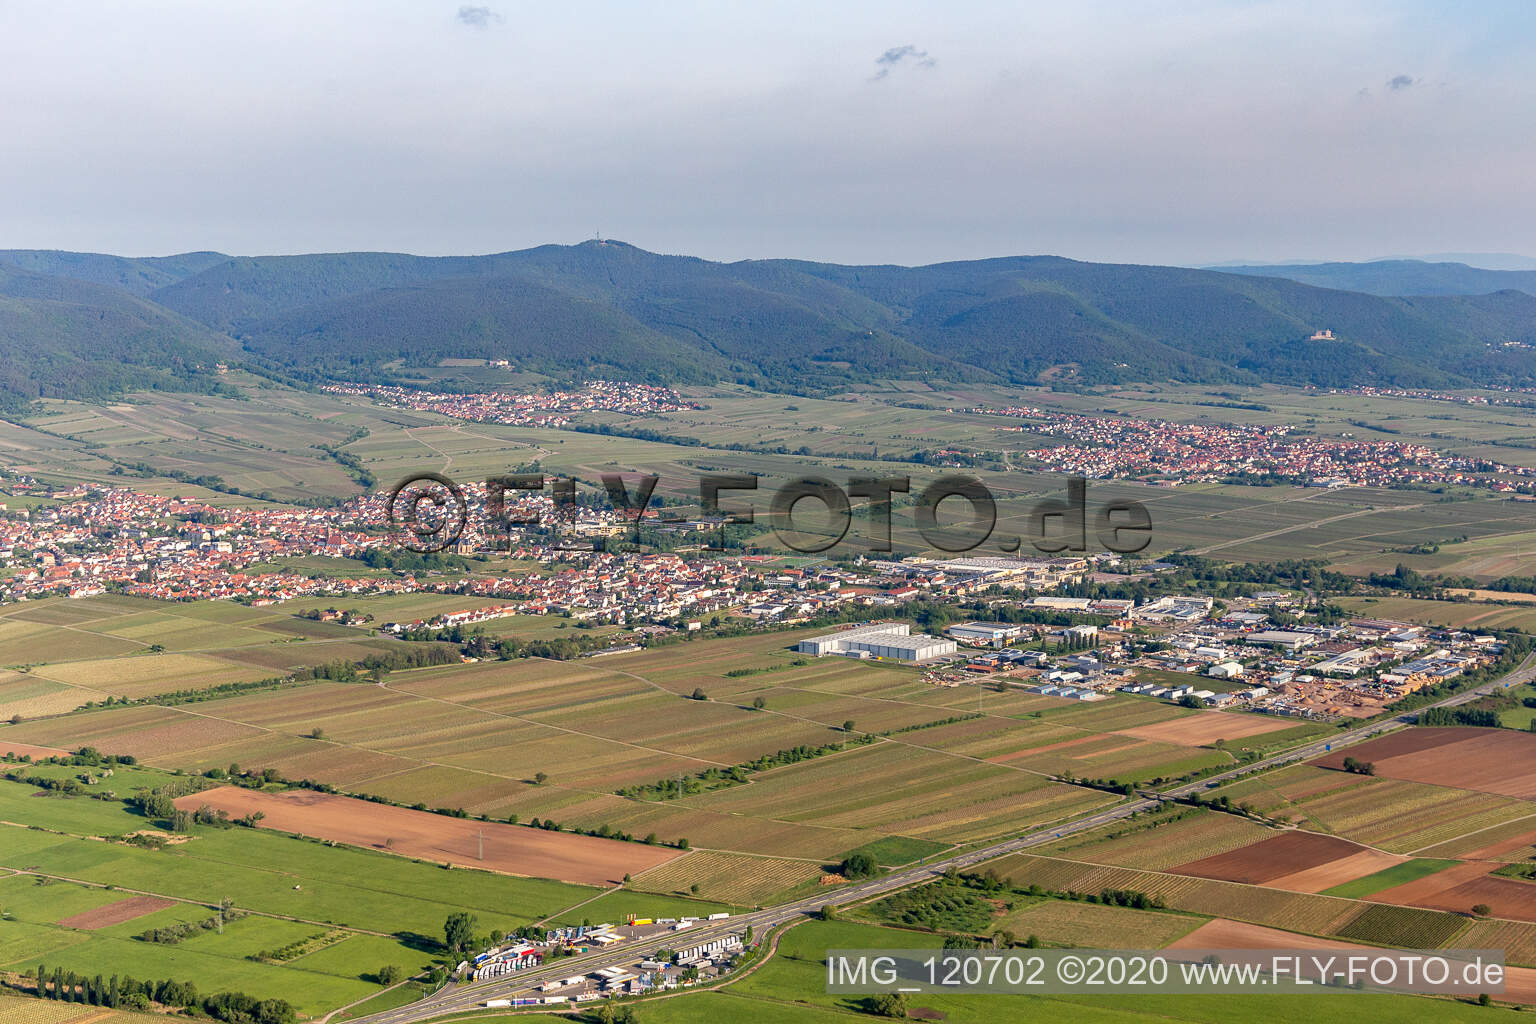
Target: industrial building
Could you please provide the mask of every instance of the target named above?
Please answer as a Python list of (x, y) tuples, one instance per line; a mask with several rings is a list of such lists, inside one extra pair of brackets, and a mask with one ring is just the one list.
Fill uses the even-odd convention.
[(797, 647), (799, 653), (821, 656), (834, 654), (858, 658), (887, 658), (901, 660), (920, 661), (956, 652), (958, 644), (953, 640), (922, 634), (913, 634), (908, 623), (880, 623), (802, 640)]
[(1025, 630), (1022, 626), (1004, 623), (970, 621), (951, 626), (945, 630), (948, 635), (958, 641), (976, 643), (998, 643), (1018, 636)]
[(1182, 622), (1195, 622), (1206, 617), (1213, 605), (1213, 600), (1210, 596), (1196, 595), (1168, 595), (1154, 600), (1133, 609), (1130, 613), (1132, 618), (1146, 620), (1164, 620), (1169, 619)]
[(1244, 639), (1250, 644), (1271, 646), (1290, 651), (1298, 651), (1315, 643), (1318, 638), (1310, 633), (1280, 630), (1265, 630), (1250, 634)]

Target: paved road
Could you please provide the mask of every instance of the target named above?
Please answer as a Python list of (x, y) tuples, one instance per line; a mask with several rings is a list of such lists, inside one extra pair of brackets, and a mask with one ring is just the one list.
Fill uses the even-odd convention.
[(1161, 798), (1186, 796), (1232, 778), (1319, 756), (1332, 749), (1360, 742), (1411, 723), (1416, 715), (1429, 707), (1448, 707), (1464, 704), (1499, 689), (1536, 680), (1536, 655), (1535, 651), (1508, 674), (1409, 713), (1342, 732), (1291, 750), (1194, 782), (1109, 807), (1088, 816), (978, 849), (886, 874), (846, 888), (716, 922), (702, 922), (683, 932), (628, 942), (608, 950), (556, 960), (540, 969), (469, 984), (450, 984), (428, 997), (405, 1006), (358, 1019), (354, 1024), (409, 1024), (485, 1006), (486, 999), (509, 998), (549, 981), (590, 973), (600, 968), (631, 965), (663, 948), (692, 947), (751, 925), (759, 936), (774, 926), (817, 912), (822, 906), (854, 903), (936, 878), (952, 868), (961, 869), (1097, 827), (1155, 807)]

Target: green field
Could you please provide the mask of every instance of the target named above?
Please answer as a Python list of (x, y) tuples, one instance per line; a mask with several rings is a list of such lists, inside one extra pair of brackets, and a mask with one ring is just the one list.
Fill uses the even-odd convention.
[[(49, 965), (92, 975), (104, 966), (139, 977), (192, 977), (203, 991), (238, 990), (288, 1000), (305, 1012), (319, 1013), (377, 992), (370, 975), (386, 963), (414, 973), (433, 963), (444, 918), (463, 909), (475, 914), (483, 932), (531, 923), (588, 901), (599, 890), (468, 870), (444, 871), (440, 866), (251, 829), (195, 827), (188, 841), (156, 849), (126, 844), (114, 838), (155, 826), (114, 800), (42, 795), (30, 785), (0, 781), (0, 820), (26, 820), (32, 827), (0, 826), (0, 866), (16, 873), (0, 879), (0, 907), (8, 919), (0, 928), (0, 966), (19, 971), (44, 958)], [(173, 906), (97, 930), (63, 927), (56, 922), (120, 901), (135, 893), (149, 893), (173, 900)], [(222, 898), (249, 914), (226, 925), (222, 934), (205, 931), (172, 946), (135, 940), (146, 929), (208, 918)], [(340, 941), (284, 964), (257, 963), (251, 956), (327, 933)], [(133, 784), (165, 783), (170, 777), (147, 770), (122, 769), (99, 787), (118, 786), (123, 796)], [(602, 897), (591, 912), (614, 913), (629, 909), (622, 896)], [(673, 910), (686, 901), (638, 897)]]
[(1415, 858), (1390, 868), (1342, 884), (1322, 891), (1327, 895), (1355, 898), (1363, 898), (1392, 887), (1414, 881), (1459, 863), (1455, 861), (1426, 858)]
[(925, 859), (946, 849), (943, 844), (934, 843), (902, 837), (887, 837), (864, 845), (849, 853), (864, 853), (874, 858), (878, 864), (885, 866), (900, 866), (921, 858)]

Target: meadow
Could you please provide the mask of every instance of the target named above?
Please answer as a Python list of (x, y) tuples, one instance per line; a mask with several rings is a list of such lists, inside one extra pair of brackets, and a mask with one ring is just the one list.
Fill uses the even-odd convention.
[[(45, 959), (49, 965), (92, 975), (104, 966), (139, 977), (194, 978), (204, 991), (239, 990), (288, 1000), (307, 1013), (319, 1013), (377, 992), (371, 973), (388, 963), (414, 974), (433, 961), (444, 918), (460, 910), (476, 914), (484, 930), (528, 923), (590, 898), (598, 890), (472, 871), (445, 872), (440, 866), (246, 829), (195, 826), (189, 840), (157, 849), (114, 840), (152, 825), (117, 801), (40, 795), (29, 785), (0, 781), (0, 818), (28, 821), (32, 827), (0, 826), (0, 865), (14, 873), (0, 879), (0, 903), (8, 919), (0, 934), (0, 967), (18, 971)], [(249, 915), (227, 923), (222, 932), (202, 931), (173, 946), (133, 938), (148, 929), (208, 919), (226, 897)], [(89, 927), (90, 914), (118, 903), (134, 893), (153, 893), (172, 905), (105, 926)], [(331, 936), (324, 950), (280, 964), (252, 961), (254, 954), (320, 935)], [(115, 777), (102, 787), (129, 781)]]
[[(377, 992), (372, 973), (390, 963), (413, 975), (442, 956), (436, 945), (447, 915), (464, 910), (475, 915), (481, 933), (542, 921), (622, 920), (625, 916), (700, 915), (731, 907), (721, 903), (640, 892), (619, 892), (467, 869), (444, 870), (442, 865), (245, 828), (194, 825), (184, 841), (156, 847), (126, 843), (121, 837), (156, 826), (116, 799), (46, 795), (27, 784), (0, 780), (0, 820), (31, 825), (0, 824), (0, 913), (0, 969), (19, 971), (41, 962), (86, 974), (110, 968), (139, 977), (194, 978), (202, 991), (242, 990), (265, 997), (288, 999), (305, 1014), (318, 1014)], [(134, 938), (146, 930), (208, 919), (223, 898), (246, 915), (168, 946)], [(136, 789), (165, 785), (175, 778), (150, 768), (122, 768), (93, 787), (122, 797)], [(278, 964), (251, 959), (260, 953), (309, 939), (313, 951)], [(132, 899), (147, 903), (143, 910), (114, 916), (110, 911)], [(39, 765), (37, 773), (65, 777), (69, 769)]]

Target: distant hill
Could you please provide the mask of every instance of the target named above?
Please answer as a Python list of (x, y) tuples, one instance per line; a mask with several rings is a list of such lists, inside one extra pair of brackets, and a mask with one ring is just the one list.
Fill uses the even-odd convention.
[(215, 363), (242, 357), (237, 342), (163, 307), (116, 289), (71, 278), (33, 273), (0, 263), (0, 411), (17, 413), (38, 397), (105, 398), (130, 390), (210, 391), (219, 388)]
[[(508, 358), (519, 368), (568, 378), (606, 374), (650, 381), (702, 382), (726, 379), (782, 391), (816, 392), (885, 376), (936, 380), (1096, 383), (1137, 380), (1415, 386), (1536, 381), (1536, 295), (1508, 287), (1402, 297), (1316, 286), (1279, 275), (1281, 268), (1245, 268), (1243, 272), (1081, 262), (1041, 255), (920, 266), (846, 266), (793, 260), (715, 261), (660, 255), (617, 241), (550, 246), (477, 257), (417, 257), (389, 252), (230, 258), (205, 253), (166, 258), (169, 263), (60, 253), (30, 255), (50, 275), (14, 270), (0, 280), (0, 301), (44, 302), (35, 293), (47, 281), (73, 306), (36, 336), (47, 340), (34, 367), (14, 331), (3, 358), (5, 384), (22, 391), (65, 386), (36, 368), (70, 353), (108, 389), (155, 366), (242, 360), (308, 379), (389, 379), (399, 366), (431, 366), (446, 357)], [(159, 364), (110, 341), (127, 333), (125, 316), (152, 323), (173, 364)], [(1438, 276), (1442, 293), (1451, 272), (1411, 261), (1394, 261), (1392, 265), (1341, 265), (1402, 276), (1395, 262)], [(82, 279), (85, 274), (128, 276), (143, 295)], [(86, 310), (112, 311), (107, 345)], [(195, 386), (185, 374), (173, 374), (180, 386)]]
[(1430, 262), (1452, 262), (1461, 263), (1474, 267), (1496, 270), (1536, 270), (1536, 258), (1519, 254), (1505, 253), (1482, 253), (1449, 252), (1390, 258), (1415, 258)]
[(53, 250), (0, 250), (0, 261), (22, 269), (44, 274), (67, 277), (121, 289), (140, 297), (191, 275), (228, 261), (231, 257), (215, 252), (197, 252), (164, 257), (125, 257), (92, 253), (81, 253)]
[(1365, 262), (1336, 262), (1302, 265), (1225, 266), (1217, 269), (1227, 273), (1284, 278), (1319, 287), (1361, 292), (1381, 296), (1452, 295), (1480, 295), (1512, 289), (1536, 295), (1536, 270), (1489, 270), (1454, 262), (1430, 262), (1403, 259)]

